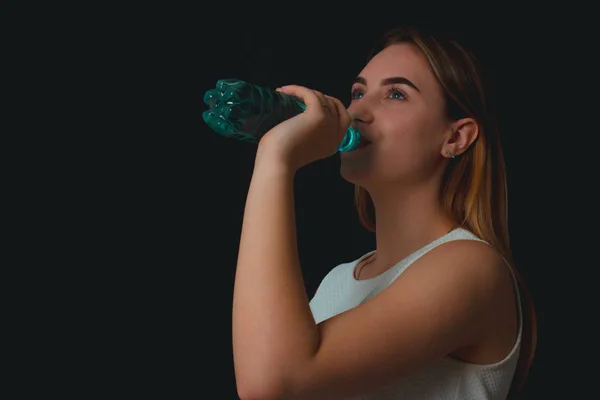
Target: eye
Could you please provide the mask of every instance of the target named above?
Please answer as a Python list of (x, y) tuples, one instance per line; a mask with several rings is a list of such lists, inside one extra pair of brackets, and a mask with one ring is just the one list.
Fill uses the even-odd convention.
[[(396, 87), (392, 87), (387, 90), (386, 94), (390, 99), (397, 100), (406, 100), (407, 96), (400, 88)], [(364, 90), (357, 88), (351, 89), (351, 100), (356, 100), (361, 99), (364, 95)]]
[(351, 90), (351, 98), (352, 100), (359, 99), (364, 95), (363, 91), (359, 89), (356, 88)]
[(404, 92), (398, 88), (396, 87), (391, 87), (388, 91), (388, 93), (387, 93), (390, 98), (397, 100), (405, 100), (406, 98), (406, 96)]

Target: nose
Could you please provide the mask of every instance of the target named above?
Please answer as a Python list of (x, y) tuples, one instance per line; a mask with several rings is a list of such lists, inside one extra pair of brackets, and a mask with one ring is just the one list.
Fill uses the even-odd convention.
[(368, 104), (364, 99), (359, 99), (361, 100), (356, 100), (351, 103), (347, 110), (352, 120), (353, 125), (362, 123), (367, 125), (373, 121), (373, 114), (371, 108)]

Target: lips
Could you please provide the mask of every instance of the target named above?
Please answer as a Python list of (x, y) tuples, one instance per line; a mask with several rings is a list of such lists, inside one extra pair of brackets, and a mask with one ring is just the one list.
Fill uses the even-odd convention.
[(358, 146), (357, 145), (357, 149), (363, 148), (368, 146), (372, 144), (373, 143), (363, 137), (360, 142)]

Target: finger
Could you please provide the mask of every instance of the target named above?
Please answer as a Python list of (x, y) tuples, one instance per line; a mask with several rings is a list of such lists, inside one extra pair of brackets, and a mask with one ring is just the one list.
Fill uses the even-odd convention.
[(326, 112), (331, 115), (333, 112), (334, 114), (333, 108), (334, 108), (332, 103), (330, 103), (330, 102), (323, 93), (317, 90), (312, 89), (315, 94), (319, 100), (320, 103), (325, 112)]
[(326, 95), (319, 91), (315, 90), (314, 91), (317, 96), (321, 101), (321, 105), (325, 108), (326, 108), (328, 113), (335, 116), (339, 115), (338, 110), (334, 102), (333, 102), (331, 97)]
[(331, 96), (326, 95), (329, 101), (333, 104), (340, 119), (340, 125), (346, 128), (350, 126), (351, 122), (351, 117), (343, 103), (338, 99)]
[(299, 98), (306, 106), (308, 110), (316, 110), (321, 113), (322, 112), (331, 115), (335, 115), (336, 111), (335, 106), (326, 98), (324, 94), (317, 90), (309, 89), (305, 87), (297, 85), (288, 85), (277, 89), (277, 90)]
[(333, 97), (323, 94), (324, 104), (331, 113), (333, 115), (339, 117), (339, 110), (335, 102)]
[(323, 108), (322, 104), (323, 102), (313, 90), (302, 86), (296, 85), (287, 85), (281, 87), (277, 90), (289, 95), (295, 96), (307, 106), (307, 110), (313, 109), (317, 110)]

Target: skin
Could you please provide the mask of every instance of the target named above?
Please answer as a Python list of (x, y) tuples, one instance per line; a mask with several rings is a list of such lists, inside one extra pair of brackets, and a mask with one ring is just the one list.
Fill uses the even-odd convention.
[[(316, 324), (312, 316), (304, 284), (297, 250), (293, 184), (295, 174), (302, 166), (333, 155), (348, 126), (352, 123), (373, 145), (354, 152), (341, 154), (341, 174), (347, 181), (362, 185), (373, 197), (377, 212), (377, 246), (373, 261), (365, 268), (361, 279), (377, 275), (414, 251), (446, 233), (454, 224), (442, 213), (437, 195), (443, 169), (448, 161), (447, 149), (457, 156), (465, 151), (478, 134), (476, 122), (470, 119), (450, 121), (445, 118), (442, 92), (424, 57), (412, 46), (404, 44), (390, 46), (372, 59), (360, 74), (367, 83), (356, 85), (352, 103), (347, 110), (339, 100), (301, 86), (286, 86), (279, 90), (300, 97), (308, 107), (305, 112), (274, 127), (260, 142), (246, 204), (235, 280), (233, 304), (233, 348), (237, 388), (241, 399), (341, 399), (368, 393), (404, 378), (428, 363), (445, 356), (473, 363), (493, 363), (505, 357), (513, 346), (517, 330), (513, 286), (508, 268), (496, 251), (483, 243), (462, 240), (443, 244), (420, 258), (383, 292), (360, 306)], [(398, 76), (407, 78), (418, 87), (418, 91), (405, 84), (381, 87), (381, 79)]]

